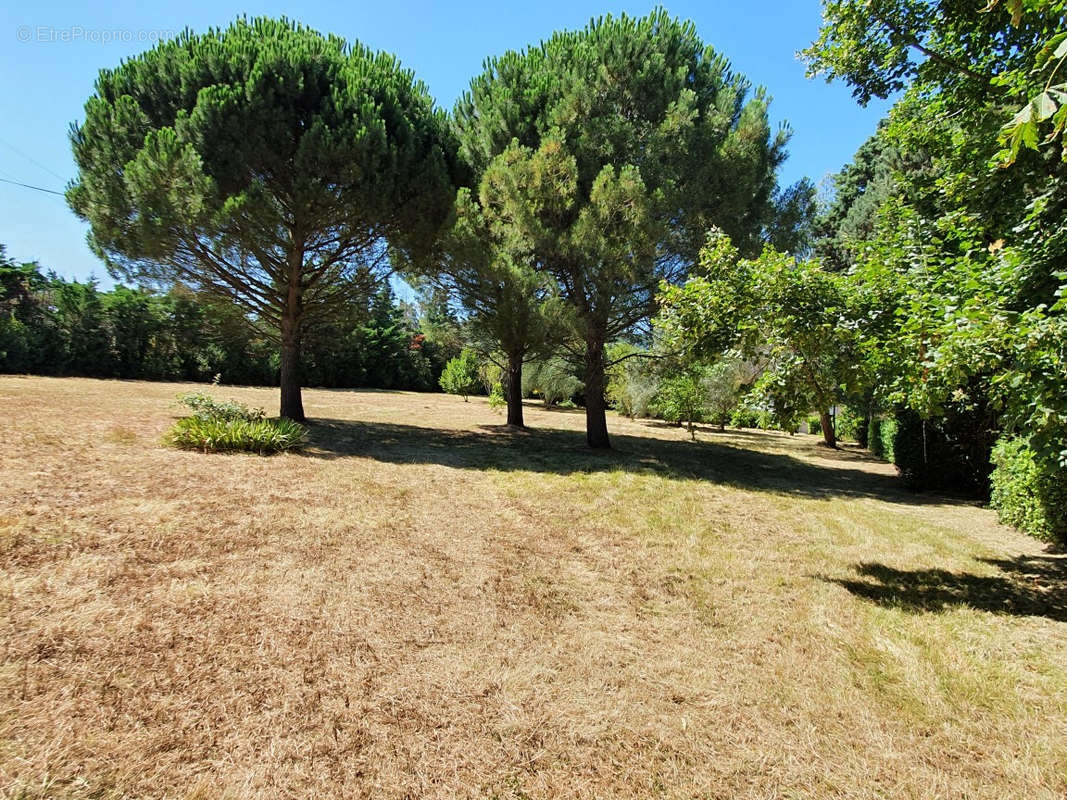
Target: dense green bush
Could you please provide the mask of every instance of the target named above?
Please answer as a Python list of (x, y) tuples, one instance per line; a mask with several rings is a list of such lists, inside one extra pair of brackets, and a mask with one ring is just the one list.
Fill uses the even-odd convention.
[(1027, 441), (1021, 438), (1005, 437), (998, 442), (992, 452), (992, 462), (995, 466), (991, 476), (991, 504), (998, 512), (1001, 521), (1042, 539), (1067, 543), (1067, 484), (1057, 470), (1045, 468), (1035, 456)]
[(973, 409), (958, 409), (950, 406), (945, 408), (943, 416), (925, 421), (916, 412), (906, 409), (899, 409), (895, 415), (897, 427), (893, 440), (893, 462), (897, 465), (906, 484), (914, 490), (949, 490), (963, 492), (976, 497), (987, 498), (989, 491), (989, 476), (992, 468), (990, 459), (993, 428), (986, 415)]
[(735, 409), (732, 414), (730, 420), (731, 425), (738, 428), (759, 428), (759, 410), (746, 404), (742, 404)]
[(464, 349), (459, 355), (446, 363), (439, 380), (440, 385), (448, 394), (461, 395), (466, 402), (469, 396), (478, 391), (481, 385), (481, 379), (479, 373), (480, 361), (476, 354), (470, 349)]
[(285, 418), (274, 420), (190, 416), (179, 419), (166, 434), (166, 442), (175, 447), (206, 452), (228, 452), (241, 451), (265, 454), (297, 449), (303, 446), (308, 431), (301, 425)]
[(836, 430), (837, 438), (856, 442), (862, 447), (868, 447), (868, 417), (865, 411), (858, 410), (849, 406), (839, 408), (836, 420)]
[(894, 417), (873, 417), (870, 422), (868, 439), (871, 452), (876, 456), (890, 462), (894, 462), (894, 442), (897, 430), (897, 423)]
[(167, 444), (183, 449), (200, 450), (206, 452), (224, 452), (243, 451), (264, 454), (297, 449), (303, 446), (307, 432), (306, 427), (287, 419), (266, 419), (263, 409), (251, 407), (233, 400), (221, 401), (202, 393), (189, 393), (178, 397), (178, 403), (191, 410), (192, 414), (177, 421), (163, 438)]

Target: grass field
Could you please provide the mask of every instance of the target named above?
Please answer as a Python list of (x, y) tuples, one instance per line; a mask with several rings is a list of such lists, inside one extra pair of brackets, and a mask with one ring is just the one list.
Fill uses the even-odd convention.
[[(694, 444), (680, 429), (612, 418), (615, 453), (586, 451), (580, 413), (527, 408), (528, 434), (509, 433), (483, 399), (385, 392), (307, 391), (313, 445), (301, 456), (204, 455), (161, 447), (181, 385), (0, 376), (0, 629), (0, 796), (13, 798), (638, 797), (695, 798), (1062, 798), (1067, 795), (1067, 564), (1032, 540), (997, 525), (993, 513), (966, 503), (907, 494), (887, 466), (855, 450), (826, 451), (810, 436), (705, 430)], [(214, 393), (276, 410), (275, 390), (219, 388)]]

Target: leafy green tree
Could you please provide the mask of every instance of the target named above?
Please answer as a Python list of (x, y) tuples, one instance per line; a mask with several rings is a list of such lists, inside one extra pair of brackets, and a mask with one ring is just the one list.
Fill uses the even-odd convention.
[(114, 275), (160, 282), (177, 280), (236, 302), (280, 343), (281, 415), (303, 421), (300, 368), (301, 338), (308, 326), (328, 318), (355, 296), (364, 295), (392, 247), (414, 259), (429, 248), (449, 209), (452, 196), (450, 136), (425, 87), (389, 55), (317, 33), (290, 21), (259, 18), (200, 35), (188, 32), (99, 75), (82, 124), (73, 127), (71, 138), (79, 174), (67, 197), (74, 211), (91, 225), (90, 243)]
[(743, 360), (733, 353), (728, 353), (705, 369), (701, 375), (700, 384), (705, 396), (706, 417), (708, 421), (718, 425), (722, 432), (740, 402), (742, 390), (750, 374)]
[(440, 385), (447, 393), (461, 395), (466, 403), (469, 395), (477, 391), (481, 385), (481, 379), (479, 373), (480, 361), (476, 353), (469, 349), (464, 349), (458, 356), (448, 361), (440, 377)]
[[(859, 100), (903, 90), (877, 140), (896, 151), (890, 195), (877, 203), (871, 226), (853, 250), (858, 291), (870, 311), (862, 327), (868, 364), (876, 379), (875, 399), (896, 407), (900, 423), (898, 433), (922, 430), (922, 454), (929, 450), (925, 432), (933, 428), (959, 452), (971, 475), (987, 460), (997, 435), (1006, 442), (994, 481), (1001, 497), (1021, 497), (1029, 491), (1013, 484), (1025, 475), (1039, 475), (1042, 485), (1060, 483), (1067, 474), (1067, 394), (1063, 298), (1067, 285), (1062, 266), (1067, 255), (1067, 175), (1061, 153), (1051, 147), (1062, 134), (1063, 105), (1057, 84), (1067, 53), (1063, 32), (1065, 3), (1051, 0), (1008, 0), (986, 4), (878, 0), (827, 3), (823, 33), (808, 52), (812, 68), (850, 82)], [(1067, 524), (1067, 515), (1050, 506), (1052, 526)], [(931, 479), (946, 471), (925, 469)]]
[(428, 280), (465, 310), (466, 333), (472, 345), (487, 359), (502, 353), (503, 384), (507, 403), (507, 425), (524, 428), (523, 404), (523, 364), (533, 359), (546, 358), (568, 333), (564, 324), (564, 311), (551, 277), (532, 268), (528, 251), (516, 242), (506, 220), (501, 220), (497, 209), (487, 202), (490, 180), (482, 176), (479, 198), (465, 187), (458, 191), (454, 223), (444, 238), (442, 261), (433, 265)]
[(664, 379), (653, 402), (654, 409), (664, 420), (678, 424), (686, 423), (687, 429), (692, 439), (696, 438), (695, 424), (704, 420), (707, 413), (707, 394), (702, 384), (701, 377), (698, 370), (687, 370)]
[(862, 380), (863, 374), (851, 303), (850, 289), (845, 277), (825, 271), (818, 262), (800, 262), (769, 247), (756, 259), (743, 259), (724, 235), (712, 236), (701, 260), (702, 275), (691, 278), (682, 286), (664, 286), (661, 298), (663, 310), (656, 323), (666, 347), (704, 357), (713, 356), (734, 346), (747, 357), (760, 363), (764, 371), (759, 384), (776, 406), (782, 422), (789, 426), (795, 415), (813, 407), (818, 411), (825, 443), (834, 448), (836, 441), (830, 409)]
[(573, 315), (576, 336), (583, 344), (587, 440), (591, 447), (609, 447), (605, 413), (606, 344), (627, 332), (652, 313), (658, 281), (679, 279), (694, 260), (710, 224), (722, 226), (746, 249), (756, 249), (771, 211), (776, 169), (783, 158), (787, 132), (771, 133), (767, 118), (767, 97), (761, 90), (746, 102), (748, 83), (730, 70), (726, 60), (699, 40), (694, 27), (659, 11), (642, 18), (604, 16), (579, 31), (558, 32), (540, 45), (491, 59), (456, 106), (455, 116), (463, 157), (486, 177), (485, 203), (532, 256), (531, 264), (552, 276)]
[(94, 278), (85, 283), (53, 281), (51, 294), (55, 324), (65, 345), (61, 369), (63, 373), (84, 376), (112, 377), (114, 372), (111, 344), (103, 300)]

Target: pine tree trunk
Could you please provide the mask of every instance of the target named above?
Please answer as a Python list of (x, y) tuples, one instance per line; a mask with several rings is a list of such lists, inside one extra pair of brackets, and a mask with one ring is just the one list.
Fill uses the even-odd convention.
[(825, 445), (832, 448), (836, 448), (836, 437), (831, 417), (828, 411), (819, 411), (820, 424)]
[(586, 419), (587, 433), (587, 442), (590, 447), (596, 449), (611, 449), (606, 420), (604, 349), (603, 336), (594, 332), (586, 341), (585, 368)]
[(508, 358), (507, 371), (507, 425), (513, 427), (524, 428), (522, 387), (522, 370), (523, 360), (521, 354), (510, 354)]
[(280, 379), (281, 396), (280, 407), (280, 416), (297, 422), (304, 422), (306, 419), (302, 404), (301, 383), (301, 350), (298, 324), (289, 318), (283, 318)]

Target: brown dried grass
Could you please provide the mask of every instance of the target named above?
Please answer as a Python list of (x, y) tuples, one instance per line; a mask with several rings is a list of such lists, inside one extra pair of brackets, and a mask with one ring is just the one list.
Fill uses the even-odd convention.
[[(1057, 798), (1067, 796), (1067, 618), (1062, 563), (973, 505), (903, 494), (886, 466), (855, 452), (830, 453), (805, 436), (705, 431), (694, 444), (682, 430), (613, 418), (618, 452), (602, 456), (583, 449), (582, 415), (528, 408), (529, 434), (509, 434), (483, 401), (404, 393), (308, 391), (304, 403), (317, 424), (307, 455), (206, 455), (164, 449), (159, 440), (176, 412), (177, 385), (0, 377), (0, 628), (0, 797), (108, 798), (449, 797)], [(217, 394), (273, 409), (275, 392), (257, 389), (217, 389)]]

